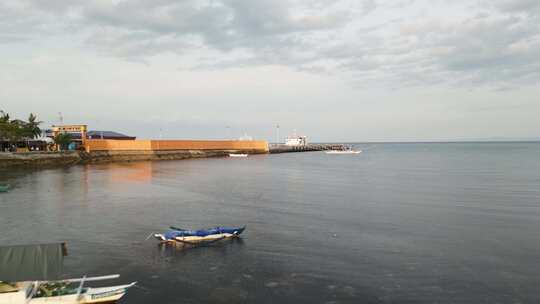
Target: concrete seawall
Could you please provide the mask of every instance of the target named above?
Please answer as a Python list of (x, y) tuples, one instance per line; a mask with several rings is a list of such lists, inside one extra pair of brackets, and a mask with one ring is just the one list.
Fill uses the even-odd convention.
[(190, 150), (205, 151), (256, 151), (260, 153), (268, 152), (268, 142), (264, 141), (220, 140), (98, 140), (93, 139), (85, 141), (85, 148), (87, 152), (106, 151), (186, 151)]
[(265, 154), (269, 151), (267, 141), (215, 140), (85, 140), (85, 151), (55, 152), (0, 153), (0, 168), (25, 167), (33, 168), (44, 167), (65, 166), (77, 164), (108, 162), (120, 162), (166, 160), (176, 160), (192, 158), (217, 157), (222, 157), (232, 153)]

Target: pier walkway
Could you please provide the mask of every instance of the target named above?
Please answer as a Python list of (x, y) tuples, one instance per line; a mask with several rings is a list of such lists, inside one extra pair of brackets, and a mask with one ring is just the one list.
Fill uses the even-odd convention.
[(309, 144), (301, 146), (289, 146), (282, 144), (269, 144), (269, 153), (273, 154), (276, 153), (302, 152), (320, 151), (331, 150), (343, 150), (347, 147), (342, 144)]

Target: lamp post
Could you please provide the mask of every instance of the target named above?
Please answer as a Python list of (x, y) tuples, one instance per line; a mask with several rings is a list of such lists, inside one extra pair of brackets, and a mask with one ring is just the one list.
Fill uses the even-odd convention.
[(278, 123), (276, 126), (276, 144), (279, 144), (279, 140), (280, 136), (279, 131), (280, 133), (280, 127)]

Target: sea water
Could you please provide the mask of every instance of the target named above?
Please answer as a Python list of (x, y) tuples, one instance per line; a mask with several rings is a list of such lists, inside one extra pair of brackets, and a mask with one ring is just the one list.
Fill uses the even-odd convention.
[[(364, 152), (358, 155), (330, 155), (320, 152), (267, 155), (252, 155), (246, 158), (223, 158), (88, 165), (37, 171), (1, 171), (0, 183), (10, 183), (14, 189), (0, 195), (0, 245), (66, 241), (69, 253), (65, 260), (65, 277), (93, 276), (120, 273), (121, 279), (91, 284), (95, 286), (122, 284), (137, 280), (137, 287), (130, 290), (120, 303), (470, 303), (540, 303), (540, 143), (414, 143), (408, 144), (355, 144)], [(241, 239), (193, 248), (158, 245), (148, 234), (166, 231), (171, 224), (191, 229), (221, 226), (248, 226)]]

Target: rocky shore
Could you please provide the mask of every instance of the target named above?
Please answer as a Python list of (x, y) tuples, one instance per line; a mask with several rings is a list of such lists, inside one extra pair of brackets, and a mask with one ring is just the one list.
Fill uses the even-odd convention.
[(222, 150), (171, 150), (167, 151), (96, 151), (88, 153), (80, 151), (81, 161), (83, 163), (121, 162), (142, 161), (171, 160), (177, 160), (195, 158), (224, 157), (231, 153), (239, 153), (260, 154), (261, 152), (254, 151)]
[(38, 168), (68, 166), (80, 163), (82, 159), (79, 153), (74, 151), (68, 152), (39, 152), (17, 153), (10, 153), (0, 152), (0, 169), (11, 168), (15, 167)]
[(1, 153), (0, 154), (0, 169), (13, 168), (44, 168), (68, 166), (79, 164), (93, 163), (114, 162), (148, 161), (163, 160), (177, 160), (195, 158), (220, 157), (224, 157), (231, 153), (248, 153), (252, 154), (261, 153), (260, 151), (215, 150), (173, 150), (169, 151), (95, 151), (90, 153), (82, 151), (56, 152)]

